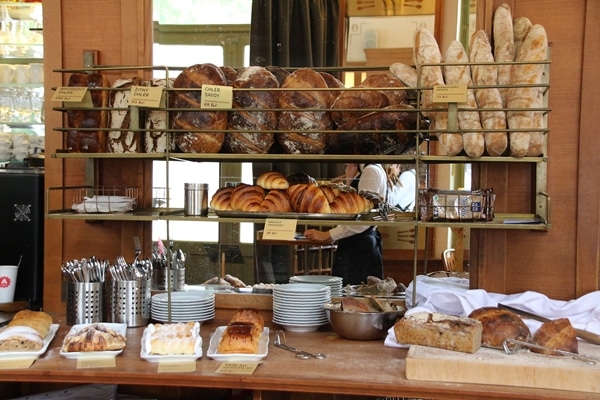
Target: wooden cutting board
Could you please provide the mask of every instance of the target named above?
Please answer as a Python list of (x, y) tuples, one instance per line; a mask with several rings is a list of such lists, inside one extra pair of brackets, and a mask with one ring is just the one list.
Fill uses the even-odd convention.
[(551, 356), (541, 355), (522, 350), (515, 354), (507, 354), (502, 351), (484, 348), (479, 349), (475, 354), (463, 353), (429, 347), (414, 345), (410, 347), (406, 360), (406, 377), (410, 380), (421, 380), (460, 383), (468, 383), (502, 385), (600, 393), (600, 346), (587, 343), (579, 342), (579, 354), (584, 354), (597, 359), (597, 365), (590, 365), (567, 356)]

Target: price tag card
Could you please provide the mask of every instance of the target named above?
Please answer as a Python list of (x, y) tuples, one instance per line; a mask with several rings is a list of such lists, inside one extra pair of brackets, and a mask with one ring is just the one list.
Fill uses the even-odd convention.
[(116, 367), (116, 357), (111, 357), (89, 358), (84, 357), (82, 358), (78, 358), (77, 363), (77, 369), (100, 368), (112, 368)]
[[(84, 102), (85, 95), (89, 92), (87, 87), (59, 87), (54, 93), (52, 99), (54, 101), (58, 101), (72, 103), (80, 103)], [(90, 101), (89, 105), (91, 105), (91, 96), (88, 96)]]
[(260, 363), (258, 362), (222, 362), (216, 371), (218, 373), (238, 374), (243, 375), (252, 375)]
[(2, 360), (0, 363), (0, 370), (9, 369), (29, 369), (35, 360), (34, 358), (22, 358), (24, 359)]
[(196, 372), (196, 360), (190, 360), (192, 361), (159, 362), (158, 367), (158, 373), (177, 373)]
[(202, 89), (201, 108), (206, 109), (227, 109), (232, 108), (233, 92), (232, 87), (215, 85), (211, 85), (203, 84)]
[(263, 240), (294, 240), (296, 233), (297, 220), (289, 219), (278, 219), (268, 218), (265, 220), (265, 224), (263, 232)]
[(469, 87), (465, 84), (460, 84), (458, 85), (437, 85), (433, 87), (433, 103), (467, 103), (467, 89)]
[(158, 108), (161, 104), (161, 100), (163, 92), (163, 88), (159, 86), (155, 87), (145, 86), (131, 86), (130, 91), (129, 106), (139, 106), (151, 108)]

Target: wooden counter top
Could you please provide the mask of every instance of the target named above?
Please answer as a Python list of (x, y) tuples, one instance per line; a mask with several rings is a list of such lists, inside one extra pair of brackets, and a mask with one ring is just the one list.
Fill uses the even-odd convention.
[(128, 343), (123, 353), (116, 357), (116, 368), (77, 369), (77, 361), (59, 356), (60, 346), (69, 329), (64, 316), (54, 318), (60, 327), (47, 352), (43, 355), (28, 369), (1, 370), (0, 381), (10, 382), (100, 383), (130, 385), (250, 389), (255, 391), (254, 399), (260, 399), (262, 391), (313, 393), (405, 397), (419, 397), (437, 399), (506, 399), (510, 398), (537, 399), (587, 399), (591, 393), (533, 389), (494, 385), (448, 383), (436, 382), (433, 375), (430, 381), (408, 381), (405, 372), (407, 350), (384, 347), (383, 341), (354, 341), (343, 339), (329, 329), (327, 325), (316, 332), (304, 333), (285, 332), (288, 344), (306, 351), (326, 353), (328, 357), (324, 360), (312, 359), (306, 360), (296, 359), (292, 353), (273, 346), (274, 331), (278, 326), (272, 326), (268, 355), (252, 375), (238, 375), (217, 373), (220, 362), (210, 359), (206, 354), (211, 334), (218, 326), (225, 325), (229, 320), (222, 317), (202, 324), (201, 329), (203, 340), (203, 357), (197, 361), (195, 373), (158, 373), (158, 364), (140, 359), (141, 338), (144, 327), (129, 328), (127, 332)]

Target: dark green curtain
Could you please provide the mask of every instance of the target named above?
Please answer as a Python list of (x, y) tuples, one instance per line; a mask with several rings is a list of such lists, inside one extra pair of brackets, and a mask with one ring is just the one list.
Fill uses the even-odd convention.
[(262, 66), (297, 67), (322, 67), (339, 65), (339, 42), (340, 8), (339, 0), (253, 0), (252, 8), (250, 48), (250, 64)]

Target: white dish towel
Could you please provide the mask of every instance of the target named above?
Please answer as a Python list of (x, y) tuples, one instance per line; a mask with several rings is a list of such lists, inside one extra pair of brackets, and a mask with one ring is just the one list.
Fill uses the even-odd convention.
[[(552, 319), (561, 318), (568, 318), (574, 327), (600, 334), (600, 291), (591, 292), (579, 298), (567, 301), (551, 299), (541, 293), (530, 291), (508, 295), (496, 293), (490, 293), (481, 289), (469, 289), (468, 279), (451, 277), (447, 278), (434, 278), (426, 276), (417, 276), (416, 283), (411, 281), (406, 291), (407, 316), (416, 312), (436, 312), (458, 316), (466, 316), (479, 307), (495, 307), (500, 303)], [(396, 342), (393, 327), (389, 331), (384, 343), (388, 347), (408, 347)], [(523, 319), (533, 334), (542, 323), (529, 319)], [(416, 304), (412, 305), (413, 288), (416, 288)]]

